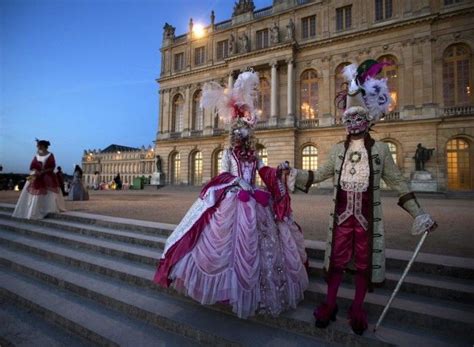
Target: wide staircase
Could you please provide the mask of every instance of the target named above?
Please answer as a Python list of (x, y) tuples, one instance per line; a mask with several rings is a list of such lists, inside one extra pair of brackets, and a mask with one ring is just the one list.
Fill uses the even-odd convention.
[(474, 259), (428, 254), (420, 254), (380, 328), (374, 334), (373, 326), (387, 301), (411, 255), (407, 251), (387, 250), (387, 278), (385, 287), (367, 295), (366, 304), (370, 320), (369, 330), (362, 336), (354, 335), (347, 323), (346, 314), (354, 293), (352, 278), (348, 274), (340, 289), (338, 303), (340, 308), (337, 320), (326, 329), (314, 328), (313, 308), (325, 298), (325, 286), (322, 268), (323, 242), (307, 241), (307, 251), (310, 258), (310, 285), (303, 302), (294, 310), (287, 312), (276, 318), (260, 316), (247, 320), (238, 319), (225, 304), (202, 306), (172, 290), (160, 288), (152, 282), (156, 263), (160, 256), (167, 236), (173, 230), (174, 225), (73, 212), (54, 215), (40, 221), (28, 221), (11, 218), (14, 205), (0, 203), (0, 345), (63, 346), (107, 345), (116, 346), (189, 346), (195, 345), (262, 346), (386, 346), (390, 345), (411, 346), (473, 346), (474, 339)]

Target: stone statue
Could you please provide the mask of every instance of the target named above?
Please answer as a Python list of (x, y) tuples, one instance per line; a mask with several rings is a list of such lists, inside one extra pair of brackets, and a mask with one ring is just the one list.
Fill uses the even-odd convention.
[(253, 0), (240, 0), (234, 3), (233, 14), (232, 16), (237, 16), (244, 13), (251, 12), (255, 9), (255, 4), (254, 6)]
[(430, 149), (423, 147), (421, 143), (419, 143), (416, 150), (415, 154), (413, 158), (415, 161), (416, 167), (416, 171), (424, 171), (425, 169), (425, 164), (431, 157), (434, 151), (434, 148)]
[(272, 44), (276, 44), (279, 43), (279, 28), (276, 23), (275, 21), (273, 24), (273, 25), (270, 30), (271, 34), (270, 35), (270, 39)]
[(290, 20), (286, 27), (287, 29), (287, 40), (289, 41), (293, 41), (295, 38), (295, 26), (293, 21), (290, 17)]
[(232, 55), (236, 53), (236, 51), (235, 38), (233, 34), (230, 34), (229, 41), (229, 55)]
[(211, 26), (214, 26), (215, 24), (215, 14), (213, 9), (211, 12), (210, 18), (211, 22)]
[(240, 37), (241, 45), (240, 50), (242, 53), (246, 53), (250, 51), (249, 41), (248, 37), (246, 33), (245, 33)]
[(156, 172), (160, 173), (161, 171), (162, 173), (162, 163), (160, 155), (156, 155)]
[(166, 39), (174, 39), (175, 35), (175, 27), (167, 23), (165, 23), (164, 28), (163, 27), (164, 31), (163, 38)]

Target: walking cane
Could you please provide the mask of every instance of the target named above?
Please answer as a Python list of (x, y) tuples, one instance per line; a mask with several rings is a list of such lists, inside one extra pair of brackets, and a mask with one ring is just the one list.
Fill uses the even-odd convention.
[(393, 300), (397, 294), (405, 278), (417, 256), (429, 232), (430, 231), (425, 231), (423, 235), (418, 243), (413, 255), (398, 282), (393, 292), (377, 322), (375, 326), (373, 331), (375, 332), (381, 323), (385, 316)]

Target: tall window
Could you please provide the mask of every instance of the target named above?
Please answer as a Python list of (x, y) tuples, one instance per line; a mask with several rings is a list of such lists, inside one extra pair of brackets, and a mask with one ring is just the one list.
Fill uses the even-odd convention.
[(269, 118), (270, 110), (270, 85), (267, 79), (266, 78), (262, 78), (261, 77), (260, 82), (258, 97), (258, 108), (260, 112), (259, 119), (261, 121), (265, 121)]
[(351, 28), (352, 24), (352, 5), (348, 5), (350, 6), (346, 6), (339, 8), (336, 9), (336, 30), (338, 31), (345, 30)]
[(177, 184), (181, 183), (181, 165), (180, 154), (179, 152), (172, 154), (171, 161), (171, 173), (170, 177), (171, 177), (172, 184)]
[(458, 138), (450, 140), (447, 144), (447, 166), (448, 188), (454, 190), (472, 190), (472, 170), (470, 160), (470, 145), (466, 140)]
[(174, 71), (180, 71), (184, 69), (184, 53), (178, 53), (174, 55)]
[(202, 90), (199, 90), (194, 93), (193, 102), (193, 124), (192, 129), (195, 130), (203, 130), (203, 116), (204, 112), (202, 108), (200, 106), (200, 102), (202, 94)]
[(398, 64), (396, 58), (392, 56), (388, 55), (387, 56), (383, 56), (378, 59), (379, 62), (383, 62), (389, 64), (384, 66), (381, 73), (381, 77), (387, 78), (387, 83), (390, 93), (391, 98), (391, 102), (388, 109), (390, 113), (398, 108)]
[[(349, 62), (345, 62), (338, 65), (335, 71), (335, 96), (339, 92), (344, 90), (347, 89), (347, 85), (345, 84), (346, 80), (342, 74), (344, 67), (351, 64)], [(336, 106), (335, 113), (335, 123), (338, 124), (342, 124), (341, 121), (344, 110), (337, 107)]]
[(305, 170), (316, 170), (318, 167), (318, 152), (316, 147), (312, 145), (306, 145), (302, 150), (302, 169)]
[(218, 42), (217, 43), (217, 48), (216, 54), (217, 60), (221, 60), (227, 58), (228, 56), (228, 40), (223, 40)]
[(301, 119), (314, 119), (318, 117), (318, 109), (319, 105), (318, 92), (318, 78), (317, 74), (315, 70), (307, 70), (302, 73), (301, 78), (300, 84), (301, 112)]
[[(257, 153), (260, 160), (262, 161), (265, 166), (268, 165), (268, 155), (267, 150), (263, 145), (259, 144), (258, 146), (257, 144)], [(257, 173), (256, 180), (256, 185), (259, 186), (263, 186), (264, 184), (259, 175)]]
[(312, 38), (316, 37), (316, 15), (312, 15), (314, 16), (309, 16), (301, 19), (302, 26), (302, 39), (305, 39)]
[(222, 160), (223, 150), (221, 149), (216, 151), (215, 150), (213, 157), (213, 177), (219, 174), (221, 169)]
[(444, 102), (445, 106), (451, 106), (466, 105), (470, 104), (472, 99), (471, 90), (471, 83), (470, 58), (471, 54), (470, 50), (466, 45), (460, 44), (449, 46), (444, 53), (443, 60), (443, 86)]
[(269, 46), (269, 33), (268, 29), (263, 29), (265, 30), (260, 30), (256, 32), (256, 48), (259, 49), (265, 48)]
[(196, 66), (204, 64), (205, 60), (205, 47), (203, 46), (201, 47), (195, 48), (194, 55), (194, 62)]
[(173, 104), (173, 120), (174, 120), (173, 124), (174, 128), (173, 127), (173, 132), (181, 132), (183, 128), (184, 110), (184, 100), (183, 95), (179, 94), (174, 97)]
[(391, 18), (393, 13), (392, 8), (392, 0), (375, 0), (375, 20), (378, 21)]
[(192, 156), (192, 180), (191, 180), (193, 185), (200, 185), (202, 184), (202, 180), (203, 164), (202, 152), (198, 151), (199, 152), (195, 152)]

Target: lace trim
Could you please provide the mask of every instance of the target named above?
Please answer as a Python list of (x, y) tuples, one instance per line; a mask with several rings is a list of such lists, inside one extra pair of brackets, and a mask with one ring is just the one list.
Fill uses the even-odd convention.
[[(363, 140), (357, 140), (350, 143), (343, 166), (340, 180), (342, 189), (348, 191), (362, 192), (366, 191), (369, 185), (369, 181), (370, 171), (367, 151), (365, 148)], [(351, 162), (350, 158), (353, 152), (359, 158), (357, 162)]]

